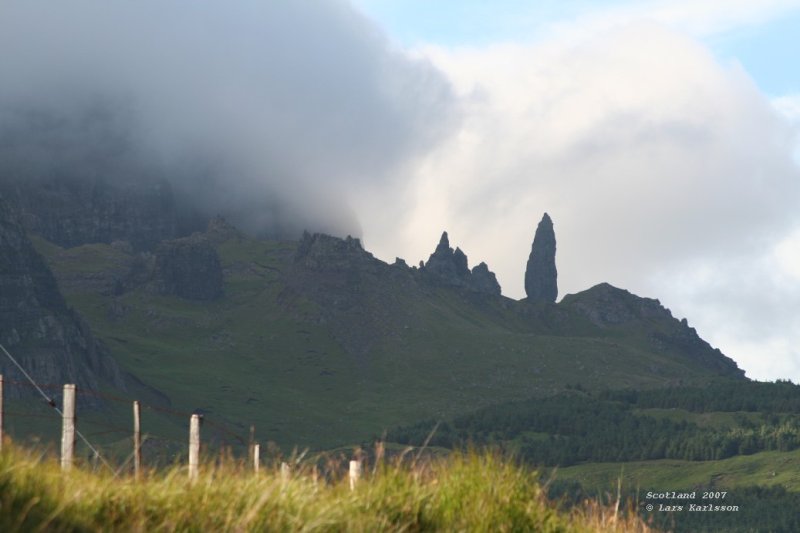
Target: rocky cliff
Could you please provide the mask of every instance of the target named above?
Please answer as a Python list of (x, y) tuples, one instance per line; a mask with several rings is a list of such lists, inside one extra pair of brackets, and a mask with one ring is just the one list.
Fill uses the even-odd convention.
[[(363, 366), (368, 365), (368, 354), (384, 339), (396, 336), (398, 327), (406, 320), (403, 307), (398, 301), (415, 290), (413, 271), (403, 263), (386, 264), (364, 250), (359, 239), (350, 237), (343, 239), (323, 234), (305, 232), (297, 246), (290, 265), (282, 274), (286, 286), (278, 300), (288, 314), (325, 325), (339, 344)], [(308, 302), (314, 303), (309, 310)]]
[[(81, 388), (96, 389), (102, 380), (122, 389), (126, 388), (119, 369), (109, 355), (105, 347), (94, 338), (88, 326), (75, 311), (67, 306), (54, 277), (43, 258), (33, 247), (18, 220), (5, 202), (0, 197), (0, 341), (34, 379), (43, 384), (75, 383)], [(0, 353), (0, 372), (9, 380), (21, 382), (25, 379), (5, 354)], [(19, 396), (24, 389), (9, 387), (7, 393), (10, 397)]]
[(130, 242), (136, 250), (149, 249), (162, 240), (187, 235), (196, 228), (187, 231), (180, 228), (177, 202), (167, 178), (173, 178), (174, 171), (168, 171), (153, 154), (145, 154), (133, 135), (131, 119), (118, 104), (97, 100), (80, 109), (30, 108), (7, 110), (0, 125), (0, 192), (20, 215), (20, 221), (26, 229), (66, 248), (89, 243), (109, 243), (118, 240)]
[(203, 234), (196, 234), (190, 237), (162, 242), (157, 248), (155, 254), (155, 280), (159, 293), (167, 295), (173, 295), (192, 300), (215, 300), (223, 296), (223, 273), (219, 258), (216, 251)]
[(7, 181), (0, 179), (0, 189), (20, 214), (20, 221), (28, 231), (39, 234), (49, 241), (63, 247), (71, 247), (89, 243), (110, 243), (117, 240), (130, 242), (136, 250), (149, 249), (161, 241), (179, 236), (178, 215), (171, 188), (166, 181), (144, 177), (124, 184), (101, 178), (93, 179), (81, 177), (58, 177), (25, 181)]
[(566, 296), (559, 304), (560, 308), (577, 312), (602, 329), (611, 329), (635, 331), (644, 337), (647, 344), (657, 351), (680, 354), (693, 362), (723, 375), (743, 377), (744, 373), (735, 362), (700, 337), (694, 328), (690, 327), (686, 319), (678, 320), (656, 299), (641, 297), (606, 283), (602, 283), (580, 293)]

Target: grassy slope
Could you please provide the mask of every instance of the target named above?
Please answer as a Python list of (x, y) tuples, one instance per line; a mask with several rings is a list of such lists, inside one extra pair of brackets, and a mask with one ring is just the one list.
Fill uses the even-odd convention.
[[(638, 336), (598, 331), (572, 315), (558, 328), (591, 336), (544, 335), (540, 323), (528, 322), (510, 307), (499, 302), (471, 305), (463, 294), (447, 289), (426, 289), (424, 297), (404, 291), (400, 285), (388, 288), (407, 322), (401, 329), (377, 339), (365, 358), (347, 352), (326, 324), (318, 318), (318, 305), (301, 295), (286, 302), (282, 275), (289, 266), (295, 244), (239, 238), (225, 240), (218, 248), (225, 271), (225, 298), (216, 302), (192, 302), (159, 295), (140, 287), (113, 300), (98, 280), (125, 262), (125, 251), (99, 244), (63, 250), (37, 239), (37, 247), (49, 259), (69, 302), (87, 318), (96, 334), (105, 341), (120, 364), (146, 382), (169, 395), (175, 410), (190, 411), (201, 407), (211, 419), (228, 422), (243, 435), (251, 423), (257, 426), (257, 437), (287, 446), (327, 447), (365, 439), (391, 427), (430, 417), (448, 417), (492, 403), (554, 392), (578, 380), (587, 388), (644, 387), (678, 381), (703, 381), (709, 374), (693, 367), (689, 361), (655, 352)], [(112, 314), (112, 299), (118, 312)], [(172, 436), (183, 438), (182, 430)]]

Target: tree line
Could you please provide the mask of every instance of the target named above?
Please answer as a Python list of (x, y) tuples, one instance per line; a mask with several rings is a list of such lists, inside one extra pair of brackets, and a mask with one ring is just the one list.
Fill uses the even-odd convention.
[[(424, 444), (449, 448), (462, 448), (471, 445), (498, 447), (512, 452), (524, 461), (538, 465), (566, 466), (582, 462), (614, 462), (661, 459), (678, 459), (694, 461), (714, 460), (771, 450), (790, 451), (800, 447), (800, 387), (789, 382), (766, 383), (748, 382), (718, 382), (706, 388), (687, 387), (644, 391), (606, 391), (593, 395), (577, 388), (556, 396), (499, 404), (444, 422), (428, 420), (390, 431), (387, 436), (389, 441), (416, 446)], [(638, 410), (647, 408), (680, 409), (693, 412), (746, 411), (762, 413), (760, 417), (735, 417), (736, 425), (722, 429), (700, 427), (690, 421), (650, 416)]]
[(641, 408), (678, 408), (693, 412), (760, 412), (783, 413), (800, 413), (800, 385), (793, 383), (789, 380), (778, 380), (774, 382), (742, 381), (719, 380), (702, 387), (675, 387), (646, 390), (617, 390), (600, 392), (598, 399), (616, 401)]

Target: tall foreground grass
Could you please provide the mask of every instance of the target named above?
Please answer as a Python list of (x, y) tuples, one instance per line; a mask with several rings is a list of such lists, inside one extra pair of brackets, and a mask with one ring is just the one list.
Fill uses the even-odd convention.
[(256, 475), (234, 460), (204, 464), (199, 479), (191, 484), (183, 467), (148, 472), (138, 482), (128, 475), (115, 476), (109, 472), (92, 472), (84, 468), (75, 468), (68, 474), (62, 473), (56, 459), (6, 444), (0, 458), (0, 531), (348, 531), (649, 531), (637, 517), (589, 502), (570, 512), (560, 511), (544, 496), (535, 474), (486, 452), (455, 455), (421, 464), (383, 463), (365, 469), (365, 476), (351, 492), (348, 480), (332, 471), (318, 477), (316, 468), (296, 466), (287, 478), (277, 469), (266, 468)]

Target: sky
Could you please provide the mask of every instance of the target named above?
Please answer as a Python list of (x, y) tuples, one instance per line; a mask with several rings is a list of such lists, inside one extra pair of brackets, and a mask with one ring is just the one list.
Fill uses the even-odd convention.
[(800, 380), (800, 113), (800, 68), (794, 56), (800, 48), (800, 2), (706, 1), (636, 2), (425, 0), (355, 0), (355, 5), (385, 31), (393, 45), (431, 62), (448, 75), (462, 100), (465, 118), (457, 135), (437, 148), (417, 171), (417, 202), (401, 237), (414, 258), (427, 250), (415, 244), (434, 220), (450, 230), (451, 240), (463, 248), (473, 262), (484, 260), (496, 271), (505, 294), (521, 298), (526, 248), (541, 212), (548, 211), (554, 219), (557, 238), (560, 296), (604, 281), (659, 300), (678, 317), (686, 317), (705, 339), (736, 360), (750, 378)]
[[(524, 298), (524, 271), (536, 225), (545, 211), (553, 218), (558, 246), (559, 298), (604, 282), (659, 300), (756, 379), (800, 379), (800, 69), (793, 57), (800, 46), (800, 1), (692, 0), (617, 2), (492, 0), (317, 0), (313, 1), (111, 0), (4, 0), (0, 5), (0, 159), (24, 169), (51, 153), (51, 168), (70, 166), (135, 180), (139, 166), (96, 168), (97, 162), (113, 159), (120, 143), (97, 143), (98, 139), (122, 139), (128, 158), (145, 160), (208, 211), (226, 214), (245, 229), (313, 230), (361, 236), (367, 249), (383, 260), (426, 261), (445, 229), (474, 265), (486, 261), (509, 298)], [(62, 131), (55, 146), (70, 146), (68, 159), (53, 156), (54, 139), (27, 128), (28, 118), (44, 111)], [(97, 144), (111, 146), (97, 158)]]

